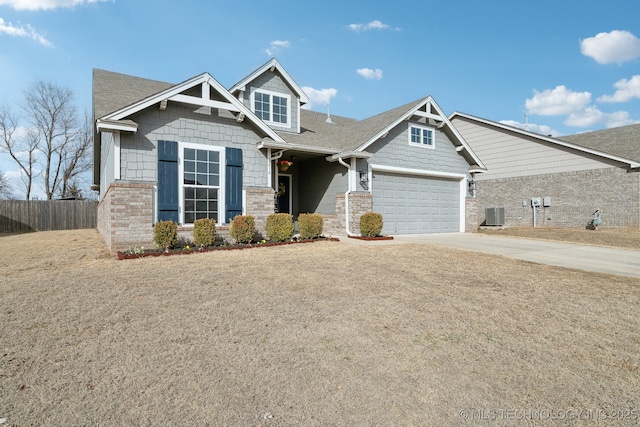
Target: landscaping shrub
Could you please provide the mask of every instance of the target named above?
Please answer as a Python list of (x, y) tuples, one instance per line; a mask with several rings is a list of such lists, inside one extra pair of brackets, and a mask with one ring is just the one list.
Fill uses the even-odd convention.
[(373, 212), (367, 212), (361, 216), (360, 221), (360, 232), (363, 237), (374, 237), (379, 236), (382, 230), (383, 226), (383, 221), (382, 214), (377, 213)]
[(214, 245), (216, 238), (215, 220), (208, 218), (203, 218), (195, 221), (194, 223), (193, 234), (194, 242), (198, 247), (202, 248)]
[(290, 241), (294, 233), (294, 225), (291, 214), (282, 213), (276, 213), (268, 216), (266, 224), (266, 236), (271, 240), (277, 242)]
[(230, 229), (230, 233), (231, 237), (235, 239), (237, 243), (250, 243), (253, 239), (255, 232), (255, 221), (253, 216), (249, 215), (238, 215), (232, 219)]
[(312, 239), (321, 236), (323, 232), (323, 218), (321, 214), (300, 214), (298, 218), (298, 224), (300, 236), (301, 239)]
[(167, 251), (173, 247), (177, 244), (177, 224), (170, 220), (168, 221), (160, 221), (155, 224), (154, 229), (154, 242), (158, 247), (163, 248)]

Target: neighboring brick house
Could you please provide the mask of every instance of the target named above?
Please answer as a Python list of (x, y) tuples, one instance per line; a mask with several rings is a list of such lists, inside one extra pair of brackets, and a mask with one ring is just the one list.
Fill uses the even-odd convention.
[[(528, 226), (585, 227), (595, 210), (599, 209), (602, 216), (602, 227), (629, 227), (640, 228), (640, 124), (556, 138), (545, 136), (455, 111), (449, 118), (472, 148), (485, 162), (488, 172), (476, 178), (478, 217), (480, 224), (484, 223), (486, 208), (504, 208), (504, 226)], [(532, 199), (540, 199), (540, 207), (532, 207)]]
[[(189, 234), (194, 220), (201, 217), (216, 218), (221, 234), (228, 233), (228, 222), (237, 214), (254, 215), (259, 233), (263, 233), (267, 216), (276, 210), (296, 215), (307, 212), (321, 213), (325, 219), (325, 234), (359, 233), (359, 216), (371, 210), (383, 213), (387, 234), (464, 231), (470, 223), (475, 230), (475, 202), (468, 190), (475, 174), (486, 171), (484, 165), (430, 96), (361, 121), (302, 109), (309, 98), (274, 58), (228, 90), (206, 72), (176, 85), (100, 70), (93, 71), (93, 110), (96, 133), (94, 139), (94, 187), (100, 198), (98, 227), (112, 251), (128, 249), (135, 245), (151, 245), (154, 222), (170, 219), (178, 223), (182, 234)], [(284, 160), (294, 163), (285, 172), (277, 166)]]

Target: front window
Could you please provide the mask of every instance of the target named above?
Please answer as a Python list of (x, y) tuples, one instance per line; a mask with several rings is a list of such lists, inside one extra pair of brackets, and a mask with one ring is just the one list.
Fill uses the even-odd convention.
[(194, 148), (183, 145), (182, 165), (181, 200), (184, 224), (192, 224), (196, 219), (209, 218), (214, 219), (220, 224), (221, 200), (222, 168), (221, 164), (222, 152), (220, 147)]
[(262, 90), (253, 92), (253, 108), (254, 112), (261, 120), (281, 126), (290, 127), (290, 96)]
[(427, 147), (432, 148), (434, 147), (434, 130), (431, 128), (409, 124), (409, 141), (410, 145), (414, 145)]

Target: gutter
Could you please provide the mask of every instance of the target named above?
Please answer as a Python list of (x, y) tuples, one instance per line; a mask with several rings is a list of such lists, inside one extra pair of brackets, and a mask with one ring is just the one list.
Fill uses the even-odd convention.
[(349, 216), (349, 195), (351, 192), (351, 181), (350, 177), (351, 173), (351, 166), (345, 162), (342, 157), (338, 157), (337, 160), (341, 165), (347, 168), (348, 172), (347, 176), (348, 180), (348, 190), (344, 193), (345, 207), (345, 230), (348, 236), (356, 236), (356, 234), (350, 232), (349, 223), (350, 225)]

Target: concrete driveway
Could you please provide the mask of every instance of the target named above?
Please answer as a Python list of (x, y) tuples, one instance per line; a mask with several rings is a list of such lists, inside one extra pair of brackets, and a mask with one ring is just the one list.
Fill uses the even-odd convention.
[(369, 242), (353, 239), (340, 239), (351, 243), (371, 245), (413, 243), (427, 244), (498, 255), (537, 263), (564, 267), (640, 278), (640, 251), (624, 249), (610, 248), (570, 243), (495, 236), (473, 233), (438, 233), (436, 234), (402, 235), (394, 236), (394, 240)]

